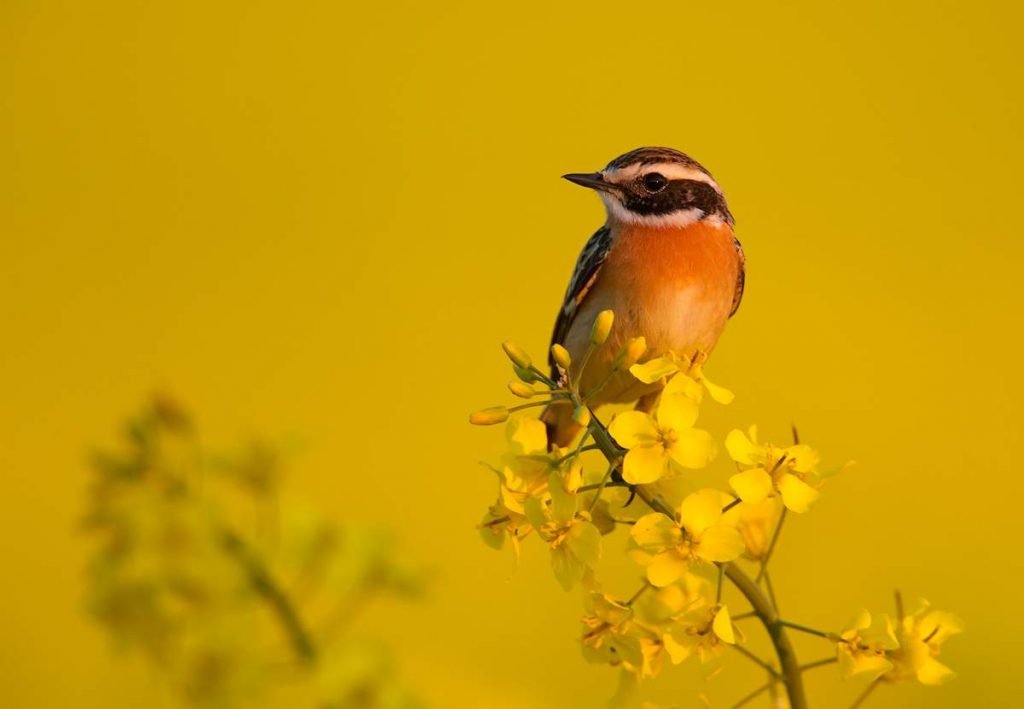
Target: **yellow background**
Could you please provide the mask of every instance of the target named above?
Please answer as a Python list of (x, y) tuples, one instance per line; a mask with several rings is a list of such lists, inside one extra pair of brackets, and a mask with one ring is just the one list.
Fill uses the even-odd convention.
[[(943, 656), (961, 675), (946, 688), (882, 688), (873, 706), (1014, 706), (1021, 660), (1020, 441), (1022, 124), (1020, 10), (994, 2), (694, 3), (26, 2), (6, 0), (0, 7), (0, 702), (4, 707), (149, 706), (157, 684), (139, 662), (118, 657), (80, 608), (86, 545), (75, 533), (88, 478), (84, 456), (155, 388), (173, 392), (195, 409), (213, 441), (253, 432), (301, 435), (306, 443), (291, 484), (341, 518), (392, 524), (410, 556), (435, 571), (427, 603), (378, 607), (366, 628), (395, 641), (404, 676), (437, 706), (595, 706), (611, 694), (615, 672), (583, 663), (576, 646), (579, 597), (558, 589), (541, 548), (529, 544), (521, 570), (480, 543), (473, 528), (493, 492), (493, 477), (476, 463), (496, 453), (502, 434), (465, 425), (467, 411), (501, 401), (508, 370), (497, 344), (510, 337), (540, 356), (578, 248), (603, 217), (596, 198), (557, 178), (563, 172), (591, 170), (638, 144), (671, 144), (704, 161), (727, 190), (749, 261), (748, 292), (708, 371), (739, 394), (730, 410), (709, 409), (705, 424), (717, 433), (754, 420), (778, 438), (793, 419), (831, 463), (856, 458), (858, 467), (831, 483), (814, 512), (787, 524), (775, 574), (784, 614), (813, 625), (838, 628), (862, 605), (889, 611), (893, 586), (960, 613), (969, 632), (950, 641)], [(707, 691), (722, 706), (762, 677), (736, 658)], [(843, 706), (857, 689), (823, 668), (808, 680), (817, 707)], [(694, 668), (681, 668), (651, 686), (649, 697), (692, 707)], [(800, 643), (807, 661), (826, 654), (820, 641)]]

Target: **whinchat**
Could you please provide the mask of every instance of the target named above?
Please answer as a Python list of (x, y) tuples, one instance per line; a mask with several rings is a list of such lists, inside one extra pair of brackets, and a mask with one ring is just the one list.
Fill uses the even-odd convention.
[[(703, 166), (682, 152), (666, 147), (642, 147), (621, 155), (598, 172), (563, 175), (564, 179), (596, 191), (605, 205), (606, 223), (588, 240), (578, 258), (554, 326), (552, 344), (562, 344), (577, 362), (589, 347), (591, 326), (600, 311), (612, 309), (617, 317), (611, 338), (593, 357), (582, 374), (580, 390), (584, 394), (601, 384), (588, 403), (592, 406), (638, 401), (650, 403), (660, 390), (657, 385), (644, 385), (627, 372), (611, 373), (615, 357), (630, 337), (645, 336), (647, 345), (645, 360), (671, 352), (681, 356), (707, 356), (714, 348), (730, 316), (738, 309), (744, 288), (745, 258), (733, 231), (734, 221), (720, 186)], [(543, 415), (552, 445), (567, 446), (578, 431), (569, 406), (551, 406)], [(560, 375), (552, 361), (553, 379)]]

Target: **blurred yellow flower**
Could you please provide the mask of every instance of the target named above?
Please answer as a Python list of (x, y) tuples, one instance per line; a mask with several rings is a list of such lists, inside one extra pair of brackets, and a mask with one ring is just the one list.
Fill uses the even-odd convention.
[(841, 633), (840, 640), (837, 644), (837, 655), (841, 675), (846, 679), (859, 675), (867, 675), (873, 680), (889, 671), (894, 665), (886, 655), (899, 646), (891, 619), (886, 615), (873, 616), (866, 610), (861, 610), (849, 628)]
[(742, 503), (727, 511), (724, 516), (726, 523), (735, 526), (740, 533), (745, 543), (744, 557), (757, 562), (764, 559), (768, 552), (773, 531), (778, 520), (782, 505), (777, 497), (771, 497), (756, 503)]
[(570, 590), (581, 581), (600, 557), (601, 547), (601, 533), (591, 521), (588, 512), (577, 512), (577, 503), (575, 494), (567, 492), (562, 485), (559, 473), (551, 473), (548, 489), (549, 500), (534, 496), (527, 499), (524, 506), (527, 518), (550, 547), (552, 568), (557, 579), (565, 590)]
[(702, 663), (719, 654), (722, 643), (735, 644), (736, 639), (729, 611), (725, 605), (699, 608), (685, 615), (673, 624), (663, 639), (666, 650), (674, 664), (678, 664), (695, 654), (699, 657)]
[(740, 430), (733, 430), (726, 437), (725, 446), (734, 461), (747, 468), (732, 476), (728, 483), (744, 502), (757, 503), (778, 493), (787, 509), (800, 513), (807, 511), (820, 494), (816, 489), (807, 483), (807, 479), (815, 474), (819, 458), (818, 453), (807, 445), (799, 444), (784, 448), (757, 443), (756, 426), (749, 429), (749, 436)]
[(949, 637), (963, 632), (963, 622), (951, 613), (931, 609), (927, 601), (921, 600), (918, 610), (904, 618), (897, 628), (897, 638), (901, 647), (890, 655), (895, 667), (884, 679), (897, 680), (913, 678), (926, 685), (939, 685), (952, 678), (956, 675), (951, 669), (936, 659), (940, 654), (941, 646)]
[(611, 423), (608, 430), (616, 442), (628, 451), (623, 462), (622, 476), (628, 482), (634, 484), (653, 483), (673, 471), (673, 465), (691, 469), (703, 468), (714, 457), (716, 450), (712, 437), (706, 431), (692, 428), (698, 417), (700, 389), (696, 382), (687, 376), (679, 374), (672, 378), (663, 391), (654, 416), (638, 411), (630, 411), (619, 414)]
[(660, 513), (652, 513), (639, 518), (631, 529), (631, 535), (640, 552), (636, 557), (640, 563), (646, 564), (646, 575), (651, 584), (660, 588), (674, 583), (686, 574), (692, 562), (727, 562), (736, 559), (744, 550), (743, 538), (737, 529), (724, 521), (722, 508), (732, 497), (713, 489), (705, 489), (685, 497), (678, 512), (682, 522), (677, 522)]
[(588, 595), (588, 607), (582, 619), (583, 628), (582, 645), (584, 657), (590, 662), (609, 664), (613, 666), (626, 663), (634, 670), (643, 667), (644, 659), (639, 638), (630, 632), (634, 630), (631, 608), (602, 593), (595, 592)]

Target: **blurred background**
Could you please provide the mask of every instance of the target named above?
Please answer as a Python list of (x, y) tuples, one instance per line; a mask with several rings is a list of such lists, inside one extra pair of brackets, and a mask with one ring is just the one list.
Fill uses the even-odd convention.
[[(862, 606), (890, 612), (893, 587), (962, 615), (968, 632), (948, 642), (942, 657), (960, 676), (941, 690), (909, 685), (878, 690), (869, 707), (1014, 706), (1024, 622), (1016, 601), (1024, 578), (1019, 501), (1024, 489), (1015, 456), (1022, 418), (1019, 192), (1023, 151), (1019, 5), (996, 2), (568, 3), (104, 2), (6, 2), (0, 5), (0, 492), (0, 703), (7, 707), (172, 706), (138, 658), (119, 654), (84, 611), (85, 563), (91, 547), (79, 531), (89, 479), (87, 452), (114, 439), (118, 423), (156, 389), (186, 401), (211, 439), (231, 441), (258, 431), (302, 441), (289, 484), (340, 520), (390, 527), (405, 557), (430, 571), (422, 602), (376, 604), (360, 622), (392, 646), (402, 678), (433, 706), (553, 707), (602, 705), (615, 688), (616, 672), (582, 662), (577, 644), (580, 597), (560, 591), (540, 546), (527, 545), (522, 565), (484, 547), (473, 528), (494, 495), (494, 477), (477, 463), (495, 456), (503, 434), (466, 425), (468, 411), (503, 401), (508, 365), (497, 344), (512, 338), (541, 357), (578, 249), (604, 217), (597, 199), (557, 176), (596, 168), (639, 144), (671, 144), (702, 161), (726, 189), (748, 258), (748, 291), (707, 372), (738, 395), (731, 408), (709, 408), (704, 425), (718, 435), (756, 420), (767, 437), (784, 438), (792, 420), (830, 464), (855, 459), (858, 466), (831, 482), (813, 513), (787, 523), (774, 581), (786, 614), (812, 625), (838, 629)], [(644, 689), (649, 699), (692, 707), (699, 672), (684, 665)], [(703, 689), (719, 706), (760, 683), (761, 673), (735, 660)], [(842, 706), (859, 690), (824, 668), (807, 680), (817, 706)], [(807, 661), (827, 652), (819, 642), (800, 640)]]

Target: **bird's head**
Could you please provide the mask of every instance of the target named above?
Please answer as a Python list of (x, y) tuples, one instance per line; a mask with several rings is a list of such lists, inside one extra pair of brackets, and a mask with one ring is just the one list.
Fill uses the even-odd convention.
[(721, 189), (706, 169), (687, 155), (674, 149), (661, 147), (642, 147), (619, 156), (598, 172), (565, 174), (564, 178), (574, 183), (597, 191), (605, 205), (610, 220), (627, 224), (641, 224), (654, 227), (681, 227), (700, 220), (716, 220), (732, 225), (733, 221)]

